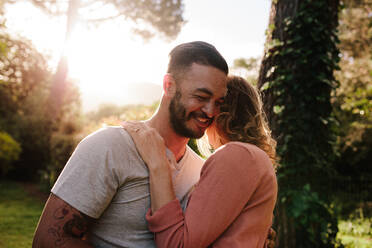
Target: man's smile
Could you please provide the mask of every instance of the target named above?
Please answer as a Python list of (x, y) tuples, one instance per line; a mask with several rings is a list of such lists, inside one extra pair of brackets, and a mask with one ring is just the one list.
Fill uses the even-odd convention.
[(211, 125), (212, 121), (213, 123), (213, 118), (209, 118), (204, 115), (206, 114), (193, 114), (191, 117), (195, 120), (197, 125), (202, 128), (206, 128)]

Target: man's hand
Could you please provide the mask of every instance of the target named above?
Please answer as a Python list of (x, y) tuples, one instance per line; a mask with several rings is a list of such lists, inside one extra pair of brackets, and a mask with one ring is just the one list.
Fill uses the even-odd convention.
[(275, 247), (276, 233), (274, 229), (270, 228), (268, 234), (267, 241), (266, 239), (265, 246), (263, 247), (268, 248), (273, 248)]

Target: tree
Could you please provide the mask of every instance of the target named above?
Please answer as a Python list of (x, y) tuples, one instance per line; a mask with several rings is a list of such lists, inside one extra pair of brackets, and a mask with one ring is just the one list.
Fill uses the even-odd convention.
[[(134, 33), (141, 35), (146, 39), (153, 37), (155, 33), (159, 33), (166, 38), (174, 39), (180, 31), (182, 26), (185, 22), (182, 16), (184, 8), (181, 0), (143, 0), (139, 1), (131, 0), (71, 0), (67, 1), (61, 0), (52, 0), (48, 1), (38, 0), (29, 0), (36, 6), (40, 8), (50, 15), (55, 16), (67, 15), (71, 18), (70, 25), (73, 26), (74, 19), (89, 23), (97, 23), (110, 20), (117, 18), (124, 18), (135, 23), (133, 29)], [(107, 10), (102, 12), (102, 9)], [(14, 0), (9, 1), (14, 2)]]
[[(42, 55), (36, 51), (31, 42), (12, 37), (7, 33), (4, 24), (0, 29), (0, 45), (1, 49), (0, 54), (0, 113), (1, 117), (0, 122), (0, 131), (6, 132), (20, 144), (21, 153), (12, 162), (9, 172), (19, 169), (20, 167), (30, 169), (33, 165), (35, 159), (35, 165), (44, 164), (46, 160), (45, 146), (42, 146), (46, 133), (42, 135), (44, 127), (42, 115), (35, 114), (43, 105), (37, 105), (33, 108), (29, 108), (30, 99), (34, 97), (35, 92), (43, 92), (39, 89), (47, 90), (49, 86), (48, 81), (51, 75), (47, 66), (46, 61)], [(30, 138), (25, 134), (25, 130), (32, 127), (32, 133), (38, 133), (41, 137), (34, 137)], [(33, 126), (31, 122), (25, 121), (30, 118), (38, 118), (37, 125)], [(27, 161), (24, 165), (18, 166), (19, 160)], [(35, 100), (39, 104), (44, 100), (40, 98)], [(23, 174), (29, 176), (28, 172)]]
[(332, 213), (328, 184), (334, 172), (332, 166), (335, 155), (332, 145), (335, 141), (334, 122), (332, 117), (331, 92), (338, 85), (333, 74), (336, 69), (339, 59), (336, 45), (338, 41), (337, 32), (339, 0), (318, 1), (304, 0), (278, 0), (272, 2), (271, 12), (264, 57), (261, 65), (258, 82), (258, 86), (263, 93), (264, 106), (267, 113), (270, 126), (278, 142), (278, 154), (280, 158), (280, 165), (278, 173), (279, 192), (276, 219), (279, 240), (278, 247), (333, 247), (337, 230), (337, 219)]
[[(4, 143), (0, 148), (0, 153), (9, 154), (10, 145), (14, 148), (11, 159), (7, 159), (7, 169), (3, 170), (3, 174), (7, 173), (17, 179), (37, 179), (39, 171), (44, 171), (48, 168), (61, 168), (60, 161), (63, 156), (64, 164), (75, 145), (73, 136), (80, 130), (76, 120), (80, 113), (80, 96), (78, 91), (71, 81), (66, 81), (66, 95), (63, 100), (62, 104), (59, 124), (53, 127), (49, 118), (45, 115), (48, 104), (52, 74), (43, 55), (36, 50), (30, 41), (12, 36), (8, 34), (5, 25), (0, 25), (0, 131), (10, 136), (3, 136)], [(55, 149), (62, 145), (64, 149)]]
[[(97, 23), (119, 17), (123, 17), (134, 22), (136, 24), (134, 32), (146, 38), (151, 38), (155, 32), (159, 32), (163, 36), (170, 39), (175, 37), (179, 32), (184, 22), (182, 15), (183, 11), (182, 0), (145, 0), (141, 1), (129, 0), (52, 0), (48, 1), (38, 0), (28, 0), (52, 16), (59, 15), (65, 15), (67, 19), (65, 39), (66, 46), (77, 22)], [(68, 152), (70, 145), (65, 146), (65, 135), (72, 136), (72, 133), (66, 130), (76, 130), (76, 126), (74, 121), (66, 121), (66, 119), (71, 120), (74, 112), (75, 114), (79, 112), (78, 96), (69, 102), (70, 97), (66, 92), (69, 88), (67, 58), (62, 54), (55, 74), (52, 80), (52, 85), (48, 84), (48, 89), (43, 88), (39, 88), (38, 94), (44, 95), (44, 93), (49, 93), (48, 102), (43, 102), (42, 107), (38, 110), (46, 108), (44, 113), (46, 117), (38, 119), (31, 115), (23, 116), (17, 116), (19, 123), (23, 123), (27, 120), (31, 123), (39, 123), (44, 129), (44, 134), (41, 139), (34, 138), (35, 130), (29, 128), (33, 125), (26, 126), (22, 129), (19, 129), (25, 139), (32, 139), (36, 140), (43, 145), (45, 140), (49, 143), (46, 148), (44, 155), (37, 159), (42, 170), (47, 167), (45, 174), (49, 181), (52, 182), (54, 177), (55, 172), (61, 169), (61, 157), (64, 157)], [(23, 154), (33, 155), (31, 151), (37, 147), (32, 143), (21, 143), (24, 145), (30, 145), (29, 149), (23, 149)], [(26, 157), (21, 155), (19, 169), (26, 165), (26, 161), (22, 159)], [(18, 2), (14, 0), (6, 0), (1, 2), (1, 11), (4, 4)], [(32, 96), (29, 100), (30, 106), (34, 104), (35, 99)], [(21, 84), (23, 89), (26, 84), (22, 80)], [(101, 13), (108, 14), (104, 17)], [(55, 153), (53, 152), (63, 150), (64, 151)], [(0, 99), (6, 99), (5, 95)], [(77, 106), (71, 109), (71, 105)], [(102, 8), (106, 10), (101, 12)], [(76, 111), (70, 111), (74, 108)]]
[(47, 79), (50, 75), (47, 69), (47, 65), (46, 61), (42, 55), (38, 53), (29, 41), (18, 39), (7, 34), (4, 26), (0, 28), (0, 109), (0, 114), (3, 118), (2, 121), (5, 121), (9, 115), (14, 114), (19, 107), (23, 104), (25, 100), (33, 90), (36, 87), (40, 84), (45, 84)]
[(11, 169), (12, 163), (13, 161), (18, 160), (21, 149), (20, 144), (16, 141), (8, 134), (0, 131), (0, 178), (8, 173), (9, 169)]
[(258, 74), (260, 66), (259, 61), (260, 63), (260, 58), (239, 58), (234, 60), (233, 66), (232, 68), (233, 74), (242, 74), (242, 69), (244, 74), (244, 76), (243, 77), (247, 79), (247, 81), (253, 84), (253, 85), (257, 85), (257, 82)]
[[(73, 30), (78, 20), (93, 23), (97, 23), (119, 17), (123, 17), (134, 22), (137, 26), (132, 30), (146, 39), (152, 38), (157, 31), (163, 36), (170, 39), (175, 38), (185, 22), (182, 17), (183, 11), (182, 0), (144, 0), (140, 1), (132, 0), (69, 0), (68, 2), (64, 0), (52, 0), (48, 1), (38, 0), (29, 0), (36, 6), (53, 16), (60, 15), (67, 15), (67, 21), (65, 39), (65, 46), (67, 45)], [(52, 89), (50, 97), (49, 112), (53, 120), (58, 121), (58, 117), (61, 105), (64, 95), (65, 82), (68, 74), (68, 67), (67, 58), (62, 54), (53, 80)], [(9, 3), (15, 3), (15, 0), (5, 0)], [(93, 18), (88, 16), (94, 16)]]
[(341, 70), (336, 73), (336, 77), (340, 83), (340, 87), (336, 90), (333, 104), (335, 116), (340, 124), (339, 127), (339, 136), (337, 147), (341, 155), (336, 162), (336, 167), (341, 176), (339, 180), (348, 186), (341, 189), (336, 187), (334, 190), (338, 197), (342, 207), (343, 217), (348, 217), (348, 215), (355, 207), (366, 206), (368, 201), (372, 201), (371, 195), (372, 187), (371, 179), (372, 177), (372, 170), (371, 166), (364, 166), (372, 161), (372, 85), (371, 81), (372, 71), (372, 18), (370, 14), (372, 6), (372, 2), (365, 0), (354, 1), (348, 0), (343, 0), (343, 7), (340, 13), (340, 23), (339, 30), (341, 59), (340, 64)]

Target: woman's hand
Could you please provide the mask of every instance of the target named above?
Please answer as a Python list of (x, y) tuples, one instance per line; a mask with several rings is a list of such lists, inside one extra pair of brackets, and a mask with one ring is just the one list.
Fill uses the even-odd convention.
[(122, 125), (131, 136), (144, 162), (146, 163), (150, 173), (151, 208), (153, 213), (158, 209), (176, 198), (173, 188), (169, 162), (166, 155), (166, 147), (163, 139), (155, 129), (148, 126), (142, 122), (123, 122)]
[(157, 131), (153, 128), (149, 127), (143, 122), (127, 121), (122, 123), (123, 128), (130, 134), (136, 146), (139, 153), (146, 164), (150, 170), (157, 169), (161, 166), (164, 166), (168, 164), (168, 160), (166, 156), (166, 147), (163, 139)]

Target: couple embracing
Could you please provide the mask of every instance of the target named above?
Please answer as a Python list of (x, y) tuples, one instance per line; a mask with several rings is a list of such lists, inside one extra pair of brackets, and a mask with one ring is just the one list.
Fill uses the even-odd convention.
[[(271, 227), (277, 192), (277, 185), (274, 167), (276, 159), (275, 143), (270, 134), (257, 90), (242, 78), (228, 75), (228, 64), (213, 45), (198, 41), (179, 45), (170, 52), (168, 69), (163, 81), (163, 95), (158, 109), (151, 119), (141, 122), (124, 122), (122, 127), (107, 127), (88, 136), (80, 142), (52, 189), (35, 233), (33, 247), (165, 247), (188, 247), (192, 248), (215, 247), (274, 247)], [(214, 153), (205, 161), (187, 146), (189, 138), (200, 138), (206, 133)]]

